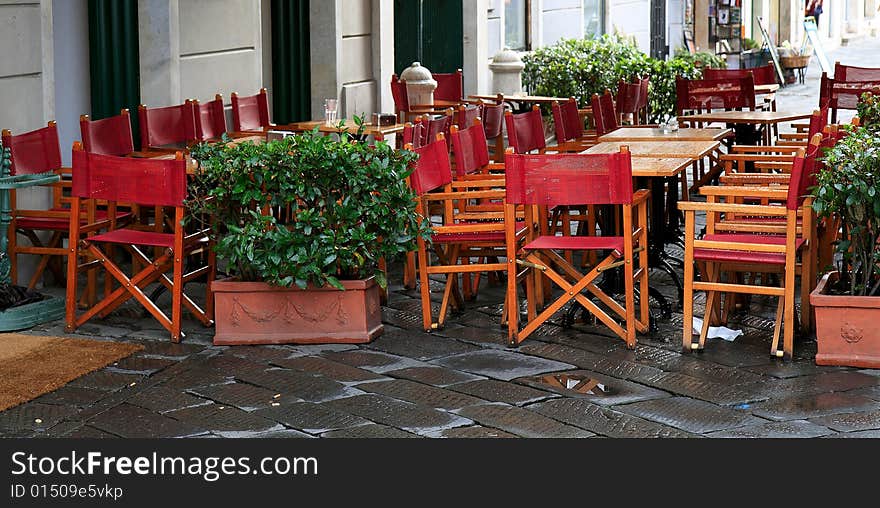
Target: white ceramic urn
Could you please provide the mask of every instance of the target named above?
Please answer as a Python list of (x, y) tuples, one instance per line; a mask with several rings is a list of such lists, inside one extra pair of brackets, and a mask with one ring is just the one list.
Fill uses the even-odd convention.
[(400, 81), (405, 82), (407, 91), (408, 101), (409, 105), (434, 105), (434, 92), (437, 87), (437, 83), (433, 78), (430, 70), (425, 67), (421, 66), (420, 62), (413, 62), (412, 65), (405, 69), (400, 76)]

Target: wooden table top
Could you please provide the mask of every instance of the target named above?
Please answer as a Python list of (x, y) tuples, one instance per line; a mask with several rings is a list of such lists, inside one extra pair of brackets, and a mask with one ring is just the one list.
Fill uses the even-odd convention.
[(689, 158), (648, 157), (632, 157), (632, 173), (633, 177), (672, 177), (678, 175), (694, 162)]
[(618, 142), (601, 142), (581, 153), (614, 153), (619, 152), (622, 145), (627, 145), (633, 158), (647, 157), (660, 158), (686, 158), (690, 161), (699, 160), (718, 148), (720, 141), (648, 141)]
[(754, 88), (756, 94), (767, 94), (775, 92), (780, 88), (779, 84), (774, 83), (772, 84), (755, 85)]
[(751, 124), (771, 124), (808, 118), (811, 116), (811, 112), (803, 113), (796, 113), (781, 111), (716, 111), (718, 112), (700, 113), (692, 115), (688, 115), (680, 117), (680, 121), (721, 122)]
[[(330, 125), (326, 124), (323, 120), (313, 120), (315, 121), (298, 122), (282, 125), (272, 127), (272, 130), (288, 130), (298, 132), (306, 132), (318, 127), (319, 132), (326, 133), (336, 133), (340, 132), (336, 124)], [(395, 124), (384, 126), (378, 126), (370, 124), (364, 124), (364, 133), (368, 135), (385, 135), (399, 132), (404, 129), (404, 124), (395, 123)], [(352, 119), (345, 119), (345, 130), (351, 134), (356, 134), (359, 128)]]
[[(526, 102), (541, 103), (564, 102), (568, 100), (568, 98), (542, 96), (522, 95), (503, 95), (503, 100), (511, 102)], [(485, 95), (477, 94), (475, 95), (469, 95), (469, 98), (488, 101), (496, 101), (498, 98), (498, 94), (492, 95)]]
[(663, 141), (667, 140), (678, 141), (717, 141), (729, 135), (733, 129), (723, 128), (681, 128), (676, 131), (666, 132), (659, 128), (645, 127), (621, 127), (613, 131), (598, 138), (599, 142), (642, 141)]

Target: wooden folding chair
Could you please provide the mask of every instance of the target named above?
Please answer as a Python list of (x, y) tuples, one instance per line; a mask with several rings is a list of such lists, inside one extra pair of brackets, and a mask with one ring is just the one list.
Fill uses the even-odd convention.
[(505, 111), (504, 116), (507, 130), (508, 142), (509, 147), (513, 148), (514, 153), (520, 154), (531, 153), (543, 153), (546, 149), (546, 140), (544, 136), (544, 130), (541, 112), (539, 107), (536, 104), (532, 109), (524, 113), (514, 114), (510, 111)]
[[(154, 108), (148, 108), (144, 105), (139, 105), (138, 109), (141, 146), (141, 151), (157, 151), (171, 153), (182, 148), (187, 144), (196, 141), (195, 123), (193, 108), (185, 103), (180, 105)], [(168, 146), (176, 144), (176, 148)]]
[(576, 100), (572, 97), (563, 103), (553, 102), (551, 106), (554, 122), (557, 145), (549, 149), (557, 152), (576, 153), (584, 150), (597, 143), (597, 136), (595, 131), (587, 133), (584, 129), (583, 120), (579, 113), (579, 109)]
[[(633, 191), (630, 154), (626, 147), (621, 147), (621, 152), (609, 154), (570, 154), (508, 155), (505, 174), (506, 186), (505, 219), (508, 236), (507, 252), (508, 260), (529, 268), (535, 276), (526, 276), (528, 321), (522, 329), (518, 331), (516, 311), (509, 314), (509, 341), (511, 345), (519, 344), (570, 301), (574, 300), (594, 315), (632, 348), (636, 346), (636, 332), (646, 332), (649, 325), (648, 292), (647, 201), (650, 193), (646, 190)], [(534, 207), (567, 206), (572, 205), (622, 205), (622, 230), (618, 233), (599, 236), (539, 236), (530, 238), (522, 248), (518, 248), (510, 225), (517, 212), (517, 207), (524, 207), (526, 214), (526, 230), (534, 230), (529, 225), (541, 215), (533, 211)], [(623, 266), (624, 300), (623, 306), (599, 288), (597, 279), (605, 272)], [(559, 252), (607, 251), (607, 255), (584, 275)], [(538, 315), (537, 310), (538, 278), (547, 278), (562, 290), (562, 294)], [(518, 301), (516, 279), (509, 276), (506, 307), (516, 310)], [(639, 310), (637, 314), (635, 293), (636, 285), (639, 289)], [(624, 320), (622, 325), (615, 318)]]
[[(767, 295), (779, 297), (776, 323), (770, 353), (774, 357), (792, 358), (795, 321), (795, 278), (800, 273), (802, 280), (802, 308), (806, 307), (804, 317), (809, 311), (809, 291), (814, 277), (812, 268), (814, 219), (810, 198), (806, 198), (808, 182), (804, 169), (804, 155), (801, 151), (792, 163), (791, 182), (786, 192), (785, 206), (750, 205), (733, 202), (715, 202), (715, 197), (710, 194), (707, 203), (690, 202), (680, 203), (679, 207), (685, 214), (684, 302), (683, 349), (687, 351), (703, 349), (710, 322), (719, 322), (722, 317), (715, 315), (719, 294), (726, 293)], [(755, 224), (752, 229), (742, 227), (736, 232), (718, 232), (715, 225), (727, 215), (761, 217), (784, 219), (781, 224)], [(706, 312), (698, 341), (693, 342), (693, 291), (707, 291)], [(774, 273), (783, 273), (780, 288), (741, 282), (737, 274)], [(701, 239), (695, 239), (696, 211), (706, 212), (706, 235)], [(695, 261), (704, 265), (704, 275), (699, 281), (695, 279)], [(754, 196), (763, 193), (769, 197), (772, 191), (753, 187), (746, 192)], [(782, 350), (779, 350), (780, 329), (784, 329)], [(729, 274), (728, 281), (722, 281), (722, 274)]]
[(231, 97), (231, 105), (233, 125), (233, 130), (238, 133), (246, 133), (250, 132), (261, 133), (274, 125), (270, 121), (268, 101), (268, 96), (266, 88), (261, 88), (259, 92), (252, 96), (240, 97), (236, 92), (232, 92)]
[(81, 135), (84, 148), (87, 152), (109, 155), (126, 156), (134, 152), (134, 147), (129, 110), (124, 108), (120, 114), (98, 120), (91, 120), (88, 115), (81, 115), (80, 120)]
[[(421, 236), (418, 240), (418, 260), (424, 330), (429, 331), (443, 326), (450, 306), (460, 308), (464, 303), (458, 287), (458, 274), (491, 271), (508, 271), (511, 267), (508, 262), (487, 262), (463, 264), (460, 260), (467, 257), (476, 258), (503, 257), (506, 251), (505, 223), (489, 213), (484, 220), (461, 220), (456, 217), (455, 209), (461, 201), (487, 199), (500, 199), (504, 197), (504, 179), (475, 181), (453, 181), (447, 146), (441, 135), (437, 140), (415, 151), (420, 155), (414, 171), (410, 177), (410, 184), (418, 196), (417, 214), (429, 218), (430, 203), (440, 203), (443, 213), (433, 227), (430, 245)], [(442, 274), (446, 276), (445, 286), (438, 317), (434, 320), (431, 307), (429, 275)], [(431, 263), (432, 252), (437, 258), (437, 263)], [(516, 310), (505, 310), (505, 314), (515, 314)]]
[[(182, 311), (184, 307), (205, 326), (213, 325), (213, 299), (210, 287), (215, 275), (215, 257), (206, 228), (184, 232), (184, 201), (187, 197), (186, 162), (179, 151), (174, 160), (138, 159), (87, 153), (75, 144), (73, 152), (72, 208), (78, 210), (85, 203), (89, 220), (84, 225), (72, 216), (69, 223), (70, 238), (78, 238), (85, 233), (93, 235), (71, 245), (68, 254), (67, 282), (66, 329), (70, 333), (95, 316), (104, 317), (131, 298), (137, 299), (168, 331), (173, 342), (178, 342), (185, 336), (181, 330)], [(124, 227), (115, 220), (114, 210), (117, 202), (136, 203), (143, 206), (174, 207), (173, 232), (144, 231)], [(78, 317), (75, 304), (79, 272), (103, 267), (106, 275), (103, 299)], [(157, 281), (170, 291), (172, 301), (170, 319), (145, 293), (147, 286)], [(204, 310), (182, 291), (187, 282), (207, 276), (206, 304)], [(129, 277), (107, 252), (115, 246), (120, 246), (130, 253), (140, 270)], [(189, 256), (206, 252), (207, 265), (185, 271), (184, 261)], [(111, 218), (100, 219), (94, 215), (95, 200), (107, 201)], [(150, 260), (144, 247), (160, 248), (160, 255)], [(112, 289), (112, 280), (119, 282), (119, 287)]]
[(195, 132), (194, 136), (197, 141), (219, 140), (223, 134), (227, 132), (226, 118), (225, 113), (222, 95), (216, 94), (215, 99), (203, 104), (196, 100), (188, 100), (185, 102), (193, 111), (194, 128)]

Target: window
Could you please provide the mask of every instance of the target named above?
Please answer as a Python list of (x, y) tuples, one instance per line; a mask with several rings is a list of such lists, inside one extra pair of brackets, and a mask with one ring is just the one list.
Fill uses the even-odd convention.
[(584, 37), (592, 37), (600, 35), (604, 32), (604, 0), (584, 0), (583, 6), (584, 18)]
[(513, 50), (524, 51), (528, 49), (528, 16), (529, 0), (504, 0), (505, 46)]

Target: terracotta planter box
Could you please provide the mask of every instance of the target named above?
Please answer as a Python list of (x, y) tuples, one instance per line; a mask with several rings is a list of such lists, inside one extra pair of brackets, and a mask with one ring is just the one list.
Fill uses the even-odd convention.
[(381, 290), (373, 277), (364, 280), (342, 281), (346, 291), (341, 291), (331, 287), (311, 288), (304, 290), (297, 288), (281, 288), (258, 282), (240, 282), (233, 279), (227, 279), (214, 282), (212, 288), (215, 300), (215, 345), (302, 344), (335, 343), (368, 343), (382, 333), (380, 298)]
[(815, 310), (818, 351), (815, 360), (817, 365), (831, 365), (867, 368), (880, 368), (880, 301), (880, 297), (870, 296), (825, 295), (826, 288), (835, 282), (838, 276), (838, 272), (831, 272), (823, 276), (810, 296), (810, 302)]

